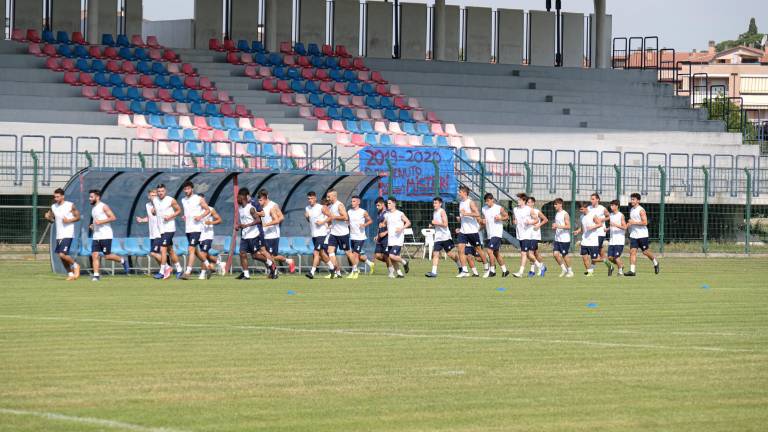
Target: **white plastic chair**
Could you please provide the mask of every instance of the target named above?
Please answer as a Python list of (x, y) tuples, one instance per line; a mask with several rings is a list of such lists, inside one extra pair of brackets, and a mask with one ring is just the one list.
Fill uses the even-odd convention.
[(433, 253), (434, 246), (435, 230), (430, 228), (425, 229), (421, 229), (421, 233), (424, 238), (424, 246), (422, 249), (422, 260), (428, 257), (431, 258)]
[[(424, 248), (424, 242), (419, 242), (416, 240), (413, 228), (405, 228), (403, 233), (405, 242), (404, 240), (402, 251), (410, 258), (413, 258), (413, 254), (407, 251), (409, 247), (415, 247), (417, 252), (419, 248)], [(410, 241), (407, 240), (410, 235)]]

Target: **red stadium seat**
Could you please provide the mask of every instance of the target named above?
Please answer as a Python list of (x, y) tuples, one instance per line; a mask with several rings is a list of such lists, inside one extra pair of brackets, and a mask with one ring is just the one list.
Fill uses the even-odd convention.
[(209, 49), (210, 50), (221, 52), (225, 51), (225, 50), (219, 39), (215, 38), (211, 38), (208, 43)]
[(148, 101), (152, 101), (159, 102), (160, 98), (158, 97), (156, 89), (150, 88), (143, 88), (142, 91), (142, 97)]
[(48, 44), (44, 44), (42, 50), (42, 55), (43, 55), (51, 57), (59, 57), (59, 55), (56, 51), (56, 46), (54, 45)]
[(336, 144), (339, 146), (344, 146), (346, 147), (351, 146), (350, 134), (336, 134)]
[[(326, 81), (322, 82), (321, 81), (319, 88), (320, 92), (324, 93), (333, 94), (334, 92), (334, 86), (332, 86), (330, 82), (324, 82)], [(345, 84), (341, 83), (336, 83), (335, 85), (341, 84), (341, 88), (343, 88)]]
[(238, 53), (234, 52), (228, 52), (226, 56), (226, 61), (231, 64), (236, 65), (241, 65), (243, 64), (240, 59), (240, 55)]
[(384, 80), (380, 72), (376, 71), (372, 71), (371, 76), (372, 81), (381, 84), (388, 84), (388, 81)]
[(369, 71), (362, 70), (358, 70), (357, 77), (359, 81), (364, 82), (372, 82), (371, 80)]
[(252, 54), (248, 53), (242, 53), (240, 56), (240, 60), (242, 64), (249, 65), (255, 64)]
[(308, 102), (307, 96), (304, 94), (295, 94), (294, 100), (297, 105), (309, 107), (313, 105), (312, 104)]
[(200, 90), (201, 89), (215, 89), (214, 85), (213, 84), (208, 77), (200, 77), (198, 85)]
[(345, 133), (347, 132), (342, 121), (340, 120), (332, 120), (331, 124), (331, 128), (333, 132), (338, 133)]
[(284, 93), (293, 93), (293, 90), (291, 90), (289, 81), (285, 80), (278, 80), (277, 85), (277, 91)]
[(331, 79), (328, 73), (328, 69), (317, 69), (315, 72), (315, 77), (317, 80), (326, 81), (331, 81)]
[(346, 46), (342, 45), (337, 45), (336, 48), (335, 54), (340, 57), (349, 58), (353, 56), (347, 51), (347, 50)]
[(379, 95), (383, 96), (388, 97), (392, 96), (392, 93), (388, 90), (386, 85), (382, 84), (377, 84), (376, 87), (376, 91)]
[(293, 49), (290, 41), (284, 41), (280, 43), (279, 48), (280, 52), (284, 54), (293, 54)]
[(308, 56), (299, 56), (297, 60), (297, 63), (300, 67), (305, 68), (310, 68), (312, 67), (310, 59)]
[(63, 79), (64, 83), (66, 83), (73, 86), (77, 86), (82, 85), (79, 81), (79, 73), (77, 72), (66, 72), (64, 75)]
[(369, 71), (369, 68), (366, 67), (362, 58), (358, 57), (355, 57), (353, 63), (354, 68), (360, 71)]
[(184, 86), (187, 88), (196, 90), (200, 90), (202, 89), (198, 83), (198, 80), (194, 77), (190, 76), (186, 76), (184, 79)]
[(286, 67), (293, 67), (296, 65), (296, 61), (294, 56), (292, 55), (284, 55), (283, 58), (283, 63), (284, 63)]
[(432, 123), (439, 123), (440, 121), (437, 117), (436, 113), (432, 112), (429, 112), (428, 111), (426, 120)]
[(43, 53), (39, 44), (37, 43), (29, 43), (27, 49), (27, 53), (40, 57), (47, 55)]
[(312, 112), (309, 107), (301, 106), (299, 109), (299, 116), (304, 119), (315, 119), (315, 118), (312, 114)]
[(121, 65), (118, 61), (114, 60), (108, 60), (106, 63), (106, 70), (111, 73), (119, 73), (121, 69)]
[(19, 29), (13, 29), (12, 31), (12, 35), (11, 39), (18, 42), (25, 42), (26, 40), (23, 30)]
[(169, 89), (159, 88), (157, 94), (157, 98), (165, 102), (176, 102), (175, 98), (173, 98), (173, 97), (170, 90)]
[(441, 136), (445, 136), (449, 135), (447, 133), (443, 131), (442, 125), (439, 123), (431, 123), (431, 126), (430, 131), (435, 135)]
[(336, 56), (332, 46), (327, 44), (324, 44), (322, 47), (322, 54), (326, 56), (334, 57)]
[(280, 103), (288, 106), (294, 106), (298, 105), (294, 102), (293, 95), (288, 93), (282, 93), (280, 96)]
[(121, 69), (122, 73), (129, 74), (136, 73), (136, 67), (134, 62), (130, 61), (123, 61), (121, 67)]
[(135, 34), (131, 36), (131, 44), (135, 47), (148, 48), (148, 44), (147, 46), (142, 39), (141, 35), (140, 35)]
[(94, 80), (92, 75), (87, 73), (80, 73), (79, 77), (79, 81), (81, 85), (92, 86), (96, 86), (96, 84)]
[(100, 111), (105, 112), (111, 114), (115, 114), (118, 112), (116, 111), (114, 102), (109, 100), (101, 100), (99, 106)]
[(227, 103), (231, 102), (231, 99), (227, 92), (223, 91), (217, 91), (216, 93), (218, 97), (218, 102), (221, 103)]
[(318, 120), (317, 125), (317, 130), (318, 132), (329, 133), (333, 133), (333, 132), (330, 127), (327, 120)]
[(353, 146), (357, 146), (361, 147), (366, 146), (365, 139), (363, 135), (359, 134), (352, 134), (351, 137), (351, 143)]
[(72, 35), (71, 39), (72, 43), (80, 45), (88, 45), (88, 43), (85, 39), (81, 31), (76, 31), (72, 33)]
[(163, 57), (162, 58), (167, 61), (176, 63), (180, 61), (176, 52), (170, 49), (165, 49), (163, 53)]
[(201, 129), (210, 130), (211, 128), (208, 124), (205, 117), (197, 116), (195, 116), (193, 120), (194, 121), (194, 125), (197, 129)]
[(107, 47), (104, 49), (103, 56), (104, 58), (115, 59), (116, 59), (120, 58), (118, 52), (118, 50), (114, 47)]
[(314, 118), (325, 120), (329, 120), (329, 118), (326, 113), (324, 109), (319, 107), (315, 107), (312, 112)]
[(220, 108), (220, 112), (223, 116), (230, 117), (236, 117), (235, 111), (232, 106), (231, 104), (222, 104)]
[(184, 63), (181, 67), (181, 72), (186, 75), (189, 76), (196, 76), (198, 75), (192, 65), (188, 63)]
[(153, 35), (149, 35), (148, 37), (147, 35), (147, 45), (151, 48), (164, 48), (159, 43), (157, 37)]
[(233, 52), (238, 50), (236, 46), (235, 41), (231, 39), (224, 39), (223, 47), (225, 51)]
[(351, 58), (342, 57), (339, 61), (339, 66), (343, 69), (353, 69), (354, 67), (353, 62)]
[(115, 99), (112, 95), (111, 90), (107, 87), (98, 87), (97, 90), (97, 95), (99, 99), (106, 100), (111, 100)]
[(313, 80), (315, 79), (314, 70), (310, 68), (306, 68), (302, 69), (301, 74), (302, 79), (307, 80)]
[(202, 92), (202, 99), (207, 102), (210, 103), (217, 103), (219, 102), (217, 96), (214, 91), (208, 90)]
[(262, 118), (258, 117), (254, 117), (253, 120), (254, 127), (258, 130), (261, 131), (271, 132), (272, 130), (273, 129), (268, 126), (267, 127), (266, 121)]
[(74, 59), (66, 58), (65, 58), (61, 60), (61, 66), (64, 71), (77, 71), (76, 63)]
[(138, 78), (138, 74), (134, 74), (132, 73), (130, 74), (125, 74), (124, 79), (124, 84), (129, 87), (139, 87)]
[(133, 113), (128, 105), (125, 101), (123, 101), (117, 100), (115, 104), (115, 110), (119, 113), (127, 114), (131, 114)]
[(59, 72), (64, 71), (64, 68), (61, 67), (61, 62), (59, 58), (52, 57), (48, 57), (45, 62), (45, 67), (51, 70)]
[(262, 89), (271, 93), (277, 93), (278, 91), (276, 87), (276, 81), (278, 80), (272, 79), (266, 79), (262, 80)]
[(152, 61), (162, 61), (163, 59), (163, 52), (161, 49), (155, 48), (151, 48), (148, 53), (149, 57)]
[(99, 99), (99, 96), (97, 95), (97, 91), (96, 87), (84, 86), (81, 87), (81, 92), (82, 96), (86, 97), (86, 98), (94, 100)]
[(152, 88), (156, 87), (153, 80), (152, 76), (148, 75), (141, 75), (139, 78), (139, 86), (148, 88)]
[(88, 53), (91, 58), (97, 59), (101, 59), (105, 58), (104, 54), (102, 52), (100, 47), (99, 46), (91, 45), (88, 49)]
[(258, 67), (254, 65), (248, 65), (247, 67), (246, 65), (244, 72), (245, 76), (247, 76), (251, 78), (257, 78), (258, 76)]
[(403, 97), (395, 97), (394, 100), (394, 106), (399, 109), (402, 109), (409, 110), (410, 108), (407, 103)]
[(340, 82), (336, 82), (333, 87), (333, 92), (338, 94), (341, 95), (350, 95), (349, 91), (347, 91), (346, 87), (347, 87), (345, 83)]
[[(236, 104), (235, 107), (235, 115), (230, 117), (247, 117), (251, 115), (249, 111), (245, 106), (240, 104)], [(228, 104), (227, 104), (223, 104), (227, 106), (232, 106)]]
[(36, 43), (40, 43), (41, 41), (40, 35), (36, 29), (27, 29), (26, 34), (26, 40), (30, 42)]

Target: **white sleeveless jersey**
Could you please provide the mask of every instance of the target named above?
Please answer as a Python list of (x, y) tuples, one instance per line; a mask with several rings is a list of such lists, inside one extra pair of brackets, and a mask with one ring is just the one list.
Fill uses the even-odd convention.
[[(541, 241), (541, 228), (539, 227), (530, 226), (531, 240), (536, 240)], [(541, 213), (538, 209), (534, 209), (537, 215), (537, 217), (541, 218)]]
[(514, 216), (516, 221), (516, 233), (518, 240), (530, 240), (532, 235), (532, 225), (528, 225), (527, 222), (530, 222), (532, 219), (530, 215), (531, 211), (531, 208), (527, 206), (521, 207), (518, 206), (513, 209)]
[(185, 218), (185, 233), (194, 233), (201, 232), (203, 223), (202, 220), (196, 222), (195, 218), (203, 214), (202, 199), (198, 194), (192, 194), (191, 196), (182, 198), (181, 200), (183, 211)]
[(329, 229), (326, 223), (317, 226), (317, 222), (322, 222), (327, 219), (323, 211), (323, 206), (317, 203), (312, 206), (306, 206), (305, 210), (309, 217), (310, 232), (312, 237), (324, 237), (328, 235)]
[(268, 227), (264, 227), (264, 224), (272, 222), (273, 218), (272, 219), (271, 213), (272, 209), (278, 205), (272, 201), (268, 201), (268, 203), (263, 207), (264, 215), (261, 219), (262, 219), (262, 225), (264, 232), (264, 239), (276, 239), (280, 237), (280, 229), (279, 225), (273, 225)]
[(73, 202), (65, 201), (60, 204), (55, 203), (50, 207), (55, 219), (56, 235), (56, 239), (74, 238), (75, 228), (75, 223), (64, 223), (63, 219), (70, 219), (74, 217), (73, 211)]
[[(238, 207), (239, 219), (241, 225), (250, 224), (254, 222), (255, 220), (251, 214), (251, 210), (254, 207), (249, 203), (244, 206)], [(258, 226), (254, 225), (246, 228), (241, 229), (241, 237), (244, 239), (250, 239), (255, 238), (259, 236), (259, 231)]]
[[(610, 236), (609, 245), (625, 245), (625, 230), (611, 226), (610, 227)], [(623, 215), (620, 211), (616, 213), (611, 213), (610, 218), (610, 224), (621, 224)]]
[(213, 221), (214, 219), (212, 215), (214, 211), (214, 207), (209, 207), (210, 211), (209, 215), (204, 218), (203, 221), (200, 238), (201, 241), (206, 240), (213, 240), (215, 235), (214, 230), (214, 225), (205, 224), (204, 221)]
[(152, 211), (154, 207), (151, 202), (146, 202), (145, 207), (147, 214), (147, 220), (149, 236), (150, 239), (157, 239), (161, 237), (161, 220), (159, 216), (153, 214)]
[(402, 246), (404, 242), (404, 230), (398, 234), (396, 230), (404, 226), (402, 219), (403, 213), (398, 210), (393, 211), (388, 211), (385, 215), (388, 236), (387, 237), (388, 241), (387, 246)]
[[(435, 232), (434, 242), (451, 240), (452, 239), (449, 227), (443, 226), (434, 226)], [(435, 222), (439, 223), (443, 223), (442, 215), (445, 211), (441, 208), (433, 212), (432, 220), (434, 225)], [(447, 222), (447, 215), (446, 220)]]
[[(334, 220), (331, 225), (330, 234), (336, 236), (345, 236), (350, 233), (349, 228), (347, 221)], [(340, 216), (340, 210), (341, 202), (337, 201), (330, 205), (330, 211), (332, 216), (336, 217)]]
[(594, 220), (594, 214), (589, 213), (581, 217), (582, 235), (582, 239), (581, 246), (593, 246), (595, 247), (599, 245), (598, 237), (599, 237), (597, 228), (590, 229), (587, 228), (595, 225)]
[(501, 205), (495, 204), (491, 207), (484, 206), (482, 209), (482, 213), (485, 220), (485, 228), (488, 239), (493, 238), (501, 238), (503, 233), (503, 221), (496, 221), (495, 218), (501, 214)]
[[(594, 216), (601, 218), (601, 219), (605, 217), (606, 208), (599, 204), (595, 207), (590, 205), (588, 208), (588, 213)], [(596, 229), (598, 237), (604, 237), (606, 234), (605, 223), (601, 223), (599, 227)]]
[(351, 209), (347, 210), (349, 221), (350, 236), (351, 240), (366, 240), (367, 236), (364, 228), (366, 211), (361, 208), (356, 209)]
[[(639, 225), (631, 225), (629, 228), (630, 234), (630, 238), (648, 238), (649, 236), (648, 230), (647, 226)], [(644, 209), (639, 205), (630, 209), (630, 220), (640, 222), (642, 222), (641, 213)]]
[(164, 218), (173, 214), (174, 210), (172, 206), (173, 200), (174, 199), (167, 195), (162, 199), (156, 198), (152, 201), (157, 215), (159, 218), (161, 233), (175, 233), (176, 229), (175, 218), (168, 221), (164, 220)]
[(113, 239), (113, 233), (111, 223), (96, 225), (95, 222), (98, 221), (106, 220), (108, 217), (105, 210), (105, 203), (100, 202), (92, 207), (91, 216), (94, 223), (93, 228), (93, 239), (98, 240)]
[[(470, 216), (461, 216), (460, 221), (460, 232), (464, 234), (469, 234), (478, 233), (480, 228), (479, 223), (474, 217)], [(467, 198), (466, 200), (460, 202), (459, 209), (460, 207), (460, 211), (471, 212), (471, 199)]]
[[(569, 229), (557, 228), (555, 232), (555, 241), (564, 243), (571, 241), (570, 233)], [(561, 210), (555, 216), (555, 223), (559, 226), (565, 225), (567, 215), (567, 211)]]

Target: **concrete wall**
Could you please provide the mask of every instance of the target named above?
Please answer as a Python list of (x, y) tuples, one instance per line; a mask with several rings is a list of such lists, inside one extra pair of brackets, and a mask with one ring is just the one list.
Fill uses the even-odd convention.
[[(603, 61), (609, 68), (611, 63), (612, 25), (612, 15), (606, 15), (605, 20), (604, 35), (602, 43), (603, 51)], [(592, 67), (595, 68), (599, 63), (596, 57), (597, 49), (595, 15), (591, 14), (590, 16), (592, 23), (590, 31), (591, 31), (591, 52), (593, 57), (592, 60)]]
[(426, 17), (427, 9), (426, 5), (420, 4), (401, 3), (401, 58), (424, 60), (426, 56)]
[(366, 40), (368, 55), (370, 57), (391, 58), (392, 52), (392, 19), (393, 3), (386, 3), (373, 2), (367, 4), (367, 36)]
[(136, 34), (142, 34), (143, 16), (143, 0), (127, 0), (126, 5), (126, 12), (125, 33), (129, 36)]
[(580, 13), (562, 13), (563, 33), (562, 43), (563, 63), (564, 67), (582, 67), (584, 63), (583, 61), (584, 53), (584, 15)]
[(54, 0), (52, 3), (52, 28), (55, 32), (60, 30), (69, 32), (70, 34), (75, 31), (80, 31), (80, 16), (81, 0)]
[[(214, 38), (221, 39), (223, 32), (223, 13), (221, 0), (195, 0), (194, 11), (196, 18), (194, 24), (194, 47), (200, 49), (207, 49), (209, 39)], [(160, 40), (162, 44), (163, 39)]]
[[(195, 21), (191, 19), (186, 20), (150, 21), (143, 21), (142, 37), (146, 42), (147, 36), (152, 35), (157, 36), (161, 44), (167, 47), (176, 48), (194, 48), (194, 29)], [(207, 50), (207, 40), (205, 46)]]
[[(98, 32), (97, 32), (99, 43), (100, 43), (102, 34), (109, 33), (114, 35), (117, 34), (117, 0), (99, 0), (98, 15)], [(91, 1), (98, 1), (96, 0), (88, 0)]]
[(231, 27), (231, 38), (235, 40), (244, 39), (249, 41), (258, 40), (258, 1), (248, 0), (232, 0)]
[(359, 15), (359, 1), (355, 0), (336, 0), (334, 11), (334, 27), (333, 29), (335, 45), (344, 45), (352, 55), (360, 55), (359, 50), (359, 34), (360, 30)]
[(30, 0), (16, 0), (15, 3), (14, 18), (13, 20), (15, 28), (24, 29), (34, 28), (40, 30), (42, 27), (43, 6), (42, 1)]
[(460, 11), (458, 6), (447, 6), (445, 8), (446, 21), (445, 28), (445, 46), (444, 53), (445, 57), (439, 60), (452, 61), (458, 61), (459, 49), (459, 28), (460, 20), (459, 15)]
[(266, 0), (265, 8), (266, 20), (266, 46), (269, 51), (278, 51), (280, 43), (284, 41), (291, 41), (292, 29), (292, 2), (289, 0)]
[(524, 49), (524, 10), (519, 10), (499, 9), (498, 38), (498, 62), (506, 64), (521, 64)]
[(326, 4), (325, 0), (301, 0), (300, 9), (300, 24), (299, 41), (306, 43), (316, 43), (319, 45), (323, 44), (325, 39), (325, 30)]
[(472, 7), (467, 7), (467, 24), (466, 55), (467, 61), (474, 62), (489, 62), (491, 57), (491, 41), (492, 17), (490, 8)]
[(548, 66), (554, 66), (555, 25), (555, 13), (542, 11), (530, 11), (530, 44), (529, 61), (531, 65)]

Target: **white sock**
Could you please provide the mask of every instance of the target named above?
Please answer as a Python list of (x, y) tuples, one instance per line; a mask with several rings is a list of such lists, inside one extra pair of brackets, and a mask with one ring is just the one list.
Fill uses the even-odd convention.
[(476, 267), (472, 267), (472, 269), (471, 269), (473, 274), (476, 275), (478, 275), (478, 272)]
[(636, 265), (632, 264), (630, 266), (630, 271), (634, 273), (636, 269)]
[(177, 272), (181, 272), (182, 270), (182, 268), (181, 264), (177, 262), (177, 263), (173, 264), (175, 265), (175, 268)]
[(121, 257), (120, 262), (122, 264), (124, 264), (125, 263), (125, 259)]
[(394, 267), (390, 266), (389, 268), (388, 266), (389, 274), (394, 274), (395, 271)]
[(245, 277), (250, 277), (250, 273), (249, 270), (245, 269), (244, 271), (243, 269), (243, 273)]
[(204, 269), (202, 269), (200, 273), (200, 275), (204, 277), (206, 273), (206, 270)]
[(403, 265), (407, 265), (407, 261), (405, 259), (401, 259), (402, 266)]
[(561, 264), (560, 266), (563, 271), (567, 271), (567, 268), (565, 264)]
[(654, 257), (653, 262), (654, 266), (659, 264), (658, 263), (658, 262)]
[(530, 272), (534, 272), (535, 270), (535, 264), (531, 264), (530, 268)]
[(187, 266), (185, 272), (185, 273), (190, 274), (192, 272), (192, 268), (191, 266)]
[(159, 271), (160, 273), (164, 273), (164, 272), (167, 267), (167, 265), (163, 264), (160, 265), (160, 269)]
[(313, 266), (310, 271), (310, 273), (314, 275), (317, 269), (317, 268)]
[(266, 260), (266, 262), (265, 262), (267, 266), (271, 267), (273, 263), (271, 260)]
[(468, 271), (467, 266), (462, 266), (461, 268), (462, 272), (467, 273)]
[(70, 272), (67, 273), (69, 277), (73, 277), (74, 275), (74, 273), (70, 271)]
[(439, 267), (435, 266), (432, 266), (432, 272), (433, 274), (437, 274), (437, 268)]
[(365, 263), (369, 266), (373, 266), (374, 264), (374, 262), (372, 260), (368, 259), (366, 259)]
[(588, 268), (588, 273), (593, 273), (594, 269), (595, 268), (590, 268), (589, 270)]
[(543, 263), (539, 261), (535, 261), (535, 265), (539, 268), (542, 268), (543, 267)]
[(489, 270), (489, 263), (485, 262), (486, 263), (483, 263), (484, 270), (487, 271)]
[(98, 272), (96, 272), (92, 275), (95, 277), (99, 277), (100, 275), (100, 273)]
[(568, 267), (567, 269), (568, 273), (572, 273), (573, 272), (571, 267)]
[(402, 270), (400, 269), (399, 270), (398, 268), (397, 273), (399, 276), (404, 276)]
[(358, 270), (358, 266), (359, 265), (355, 264), (352, 269), (352, 272), (357, 272)]
[(69, 267), (73, 270), (75, 270), (80, 266), (77, 263), (73, 263), (71, 267)]
[(332, 262), (330, 260), (328, 263), (328, 267), (330, 271), (334, 271), (334, 266)]
[(507, 268), (506, 265), (501, 265), (501, 271), (503, 272), (507, 272)]
[(207, 267), (210, 266), (210, 262), (207, 260), (205, 260), (203, 264)]
[(519, 271), (518, 273), (520, 274), (524, 273), (525, 268), (524, 266), (520, 266)]

